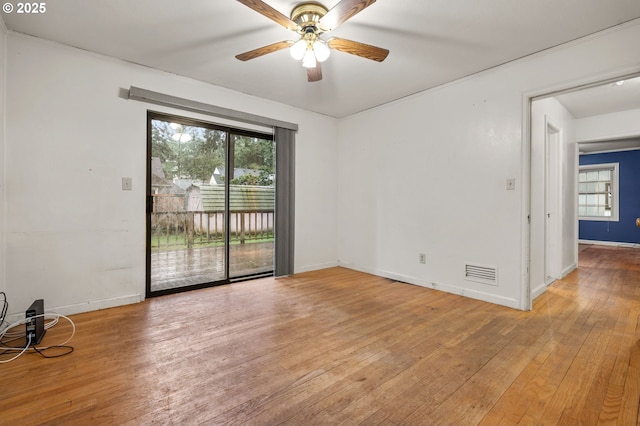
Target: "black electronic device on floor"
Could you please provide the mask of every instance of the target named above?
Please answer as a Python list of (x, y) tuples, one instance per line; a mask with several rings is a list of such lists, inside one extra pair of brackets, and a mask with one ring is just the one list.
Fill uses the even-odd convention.
[(28, 341), (30, 337), (30, 344), (35, 345), (40, 343), (46, 331), (44, 327), (44, 303), (43, 299), (37, 299), (32, 304), (25, 312), (26, 332), (26, 337)]

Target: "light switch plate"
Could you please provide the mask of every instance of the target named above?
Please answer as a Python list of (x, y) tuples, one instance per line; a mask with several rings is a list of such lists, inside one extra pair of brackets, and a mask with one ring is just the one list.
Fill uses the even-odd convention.
[(123, 177), (122, 180), (122, 190), (132, 190), (132, 178), (128, 177)]
[(515, 190), (515, 178), (508, 178), (506, 184), (506, 189), (509, 190)]

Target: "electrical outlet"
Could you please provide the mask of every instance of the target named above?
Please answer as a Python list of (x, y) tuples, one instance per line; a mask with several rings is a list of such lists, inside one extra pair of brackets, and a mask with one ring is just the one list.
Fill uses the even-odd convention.
[(426, 264), (426, 254), (424, 253), (420, 253), (419, 256), (419, 263), (422, 264)]
[(123, 177), (122, 180), (122, 190), (132, 190), (132, 178), (128, 177)]

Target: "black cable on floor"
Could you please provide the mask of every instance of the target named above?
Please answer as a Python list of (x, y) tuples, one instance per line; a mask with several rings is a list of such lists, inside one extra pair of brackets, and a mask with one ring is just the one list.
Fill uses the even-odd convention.
[[(46, 358), (55, 358), (67, 355), (73, 352), (74, 351), (74, 347), (65, 345), (59, 345), (57, 346), (53, 346), (40, 349), (34, 346), (32, 348), (39, 354), (43, 357)], [(66, 349), (66, 351), (65, 352), (53, 355), (46, 355), (44, 352), (51, 349)]]

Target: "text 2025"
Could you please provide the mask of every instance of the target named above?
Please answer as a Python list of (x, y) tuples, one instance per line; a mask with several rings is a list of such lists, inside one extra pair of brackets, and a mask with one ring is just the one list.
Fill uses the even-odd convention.
[(43, 2), (39, 3), (34, 2), (32, 3), (16, 3), (16, 13), (21, 14), (41, 14), (46, 12), (46, 3)]

